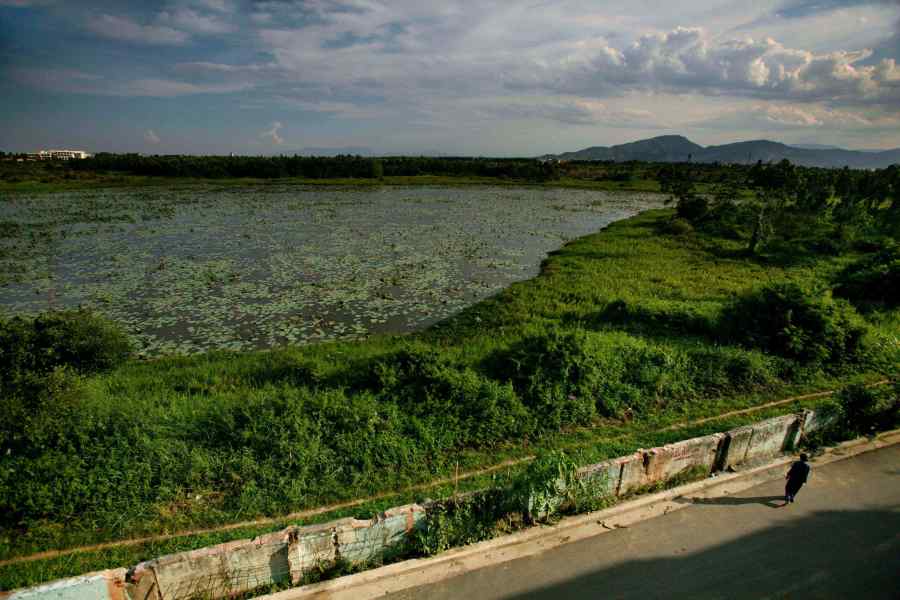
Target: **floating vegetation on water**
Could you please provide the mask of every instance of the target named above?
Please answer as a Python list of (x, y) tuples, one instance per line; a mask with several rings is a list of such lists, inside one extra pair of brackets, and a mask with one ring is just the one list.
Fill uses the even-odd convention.
[(8, 197), (0, 207), (0, 311), (25, 315), (55, 308), (86, 306), (122, 324), (131, 334), (144, 355), (203, 352), (212, 349), (242, 350), (327, 340), (361, 338), (374, 333), (410, 331), (438, 321), (516, 281), (533, 276), (545, 254), (571, 239), (593, 232), (611, 222), (661, 204), (661, 195), (549, 189), (471, 188), (310, 189), (293, 186), (210, 187), (141, 190), (101, 190)]

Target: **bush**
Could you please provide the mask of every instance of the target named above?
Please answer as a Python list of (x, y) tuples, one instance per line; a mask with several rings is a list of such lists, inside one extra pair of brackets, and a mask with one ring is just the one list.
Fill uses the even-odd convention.
[(864, 361), (866, 353), (864, 343), (867, 327), (849, 304), (834, 301), (828, 296), (812, 292), (792, 283), (779, 283), (755, 289), (738, 298), (723, 310), (720, 318), (721, 330), (727, 341), (736, 342), (809, 365), (836, 367), (843, 364)]
[(553, 451), (540, 454), (514, 480), (508, 494), (508, 511), (521, 513), (528, 523), (549, 519), (558, 514), (566, 505), (574, 503), (576, 491), (581, 483), (577, 476), (577, 465), (571, 458), (561, 451)]
[(657, 334), (661, 332), (669, 332), (681, 335), (692, 335), (709, 336), (715, 333), (717, 325), (709, 315), (703, 313), (694, 305), (688, 305), (683, 303), (650, 301), (645, 303), (629, 302), (620, 299), (608, 303), (597, 316), (601, 322), (610, 322), (632, 329)]
[(30, 374), (45, 374), (60, 366), (69, 367), (83, 374), (91, 373), (110, 369), (122, 363), (131, 352), (131, 345), (127, 336), (118, 326), (85, 310), (47, 312), (32, 319), (18, 317), (0, 321), (0, 377), (7, 385)]
[(590, 350), (587, 334), (580, 330), (561, 332), (553, 330), (548, 333), (525, 338), (509, 351), (498, 358), (494, 367), (499, 376), (509, 379), (525, 405), (532, 413), (539, 425), (546, 429), (558, 429), (565, 426), (590, 423), (596, 415), (595, 399), (601, 386), (601, 375), (597, 359)]
[(3, 458), (0, 476), (0, 528), (18, 527), (22, 521), (48, 518), (60, 521), (100, 512), (118, 512), (128, 509), (131, 501), (144, 501), (147, 492), (156, 493), (152, 479), (144, 476), (142, 468), (147, 452), (138, 435), (140, 428), (133, 426), (132, 419), (117, 410), (97, 411), (86, 403), (80, 376), (67, 367), (58, 367), (46, 375), (29, 375), (29, 385), (21, 387), (5, 397), (0, 405), (0, 454)]
[(696, 222), (701, 220), (709, 213), (709, 203), (705, 197), (694, 195), (689, 195), (679, 199), (676, 205), (676, 212), (679, 217), (690, 222)]
[(839, 417), (838, 426), (844, 432), (851, 435), (868, 435), (880, 430), (889, 429), (897, 423), (898, 411), (900, 407), (900, 401), (897, 396), (900, 391), (900, 384), (896, 384), (892, 387), (886, 386), (875, 388), (857, 384), (849, 385), (838, 392), (836, 399), (839, 407)]
[(774, 382), (777, 369), (775, 364), (778, 360), (758, 352), (752, 352), (738, 348), (725, 346), (713, 349), (698, 349), (689, 353), (692, 380), (695, 386), (708, 392), (716, 391), (727, 392), (737, 387), (744, 389), (758, 389)]
[(666, 224), (665, 231), (670, 234), (678, 236), (690, 234), (694, 231), (694, 228), (688, 220), (681, 217), (673, 219)]
[(453, 499), (431, 505), (423, 525), (414, 530), (411, 542), (411, 549), (414, 554), (431, 556), (452, 548), (478, 542), (493, 537), (500, 529), (500, 521), (507, 517), (506, 506), (506, 495), (502, 489), (491, 489), (477, 492), (465, 498)]
[(469, 368), (460, 368), (452, 364), (433, 350), (424, 347), (410, 346), (374, 365), (374, 378), (377, 382), (377, 394), (386, 401), (395, 402), (407, 413), (430, 425), (436, 433), (445, 439), (446, 445), (453, 447), (469, 445), (488, 446), (512, 436), (520, 436), (532, 432), (533, 419), (510, 384), (502, 384), (487, 378)]
[[(89, 509), (107, 509), (128, 496), (116, 489), (113, 473), (118, 473), (142, 447), (132, 435), (135, 430), (124, 417), (114, 417), (114, 410), (98, 412), (85, 404), (81, 375), (111, 368), (123, 361), (131, 349), (127, 337), (115, 326), (85, 311), (63, 311), (43, 314), (33, 319), (14, 318), (0, 321), (0, 454), (4, 460), (0, 472), (0, 524), (7, 526), (23, 518), (67, 518), (82, 514)], [(139, 485), (128, 485), (129, 492), (136, 490)]]
[(892, 307), (900, 306), (900, 245), (893, 244), (880, 252), (857, 262), (847, 267), (838, 277), (838, 283), (834, 291), (835, 296), (846, 298), (856, 303), (880, 303)]
[(826, 438), (848, 439), (862, 435), (870, 435), (878, 431), (890, 429), (897, 426), (900, 415), (900, 383), (896, 383), (891, 386), (867, 387), (860, 384), (849, 385), (840, 390), (826, 407), (834, 416), (834, 424), (826, 434)]

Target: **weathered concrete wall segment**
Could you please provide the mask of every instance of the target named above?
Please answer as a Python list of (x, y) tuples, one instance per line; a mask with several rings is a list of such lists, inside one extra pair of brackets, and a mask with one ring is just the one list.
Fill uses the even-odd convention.
[[(374, 560), (397, 548), (425, 519), (428, 507), (413, 504), (390, 509), (370, 520), (342, 519), (325, 524), (302, 527), (295, 526), (251, 540), (241, 540), (162, 557), (136, 565), (130, 569), (116, 569), (72, 578), (0, 595), (0, 600), (172, 600), (195, 597), (222, 598), (288, 580), (297, 585), (310, 570), (340, 559), (359, 564)], [(600, 493), (611, 496), (622, 496), (646, 486), (666, 481), (688, 470), (700, 468), (710, 473), (749, 462), (771, 458), (795, 447), (802, 435), (830, 426), (832, 419), (825, 413), (803, 411), (720, 433), (694, 438), (605, 461), (579, 469), (579, 477), (604, 482)]]

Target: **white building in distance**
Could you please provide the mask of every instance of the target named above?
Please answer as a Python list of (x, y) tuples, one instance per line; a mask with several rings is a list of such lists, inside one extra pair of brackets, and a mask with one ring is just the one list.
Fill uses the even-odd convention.
[(91, 154), (80, 150), (41, 150), (36, 153), (32, 153), (28, 154), (28, 159), (35, 160), (58, 160), (85, 159), (91, 157)]

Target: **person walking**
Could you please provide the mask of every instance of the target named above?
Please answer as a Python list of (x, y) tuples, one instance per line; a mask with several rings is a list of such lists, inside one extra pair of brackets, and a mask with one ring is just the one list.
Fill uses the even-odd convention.
[(802, 486), (806, 483), (811, 469), (808, 463), (808, 457), (806, 453), (801, 453), (799, 461), (793, 463), (785, 477), (787, 481), (785, 489), (785, 506), (789, 503), (793, 503), (796, 495)]

